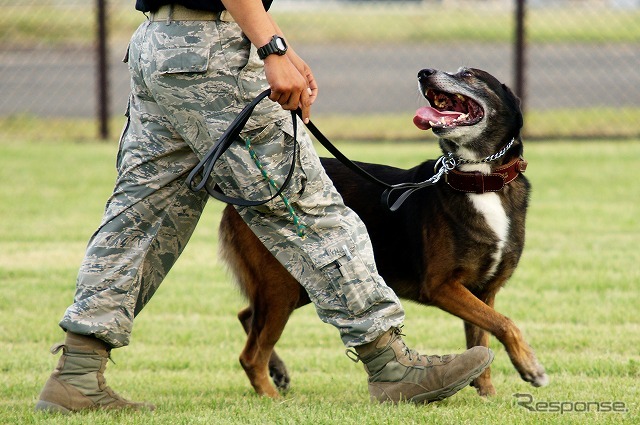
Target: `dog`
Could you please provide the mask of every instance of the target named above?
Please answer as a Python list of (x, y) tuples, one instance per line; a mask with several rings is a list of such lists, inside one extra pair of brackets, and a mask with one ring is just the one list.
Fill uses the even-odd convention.
[[(432, 177), (445, 161), (450, 167), (437, 183), (412, 193), (396, 212), (375, 201), (384, 189), (359, 176), (335, 159), (321, 158), (322, 164), (347, 205), (361, 217), (369, 232), (380, 274), (399, 297), (439, 308), (464, 320), (467, 347), (489, 346), (489, 333), (502, 343), (520, 377), (535, 386), (547, 385), (547, 374), (514, 322), (493, 309), (496, 294), (512, 275), (518, 264), (525, 243), (525, 219), (531, 185), (522, 173), (526, 167), (520, 133), (523, 123), (519, 100), (508, 87), (485, 71), (462, 67), (455, 74), (425, 68), (418, 73), (419, 90), (430, 104), (416, 111), (413, 123), (422, 130), (430, 130), (438, 136), (443, 155), (442, 161), (430, 160), (408, 170), (383, 165), (357, 162), (359, 166), (389, 184), (423, 181)], [(256, 393), (275, 398), (291, 384), (285, 364), (273, 349), (293, 310), (310, 302), (305, 290), (266, 249), (243, 221), (231, 205), (224, 209), (219, 231), (220, 251), (250, 304), (237, 315), (248, 336), (240, 361)], [(471, 383), (482, 397), (496, 394), (488, 368)]]

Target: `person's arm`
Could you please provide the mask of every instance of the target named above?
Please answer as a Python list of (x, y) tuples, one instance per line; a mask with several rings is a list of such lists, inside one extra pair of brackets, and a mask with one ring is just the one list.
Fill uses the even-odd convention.
[[(309, 83), (309, 76), (302, 74), (298, 67), (301, 60), (294, 52), (289, 59), (289, 55), (282, 56), (275, 54), (269, 55), (264, 61), (266, 77), (271, 89), (270, 99), (279, 103), (284, 109), (293, 110), (301, 107), (303, 120), (308, 122), (312, 100), (308, 89), (314, 90)], [(225, 7), (255, 47), (260, 47), (268, 43), (275, 34), (281, 34), (280, 30), (270, 16), (265, 10), (261, 0), (221, 0)], [(309, 70), (311, 81), (316, 86), (312, 75)], [(303, 69), (309, 67), (304, 64)]]

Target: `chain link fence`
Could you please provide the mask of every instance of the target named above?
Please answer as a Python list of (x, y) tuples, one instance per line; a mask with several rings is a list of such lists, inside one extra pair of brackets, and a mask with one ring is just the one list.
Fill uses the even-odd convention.
[[(320, 96), (313, 109), (315, 123), (337, 138), (400, 139), (424, 138), (424, 134), (410, 124), (414, 111), (424, 103), (417, 90), (416, 72), (425, 67), (454, 71), (460, 66), (481, 67), (513, 88), (516, 84), (516, 3), (512, 0), (409, 0), (403, 1), (331, 0), (275, 0), (272, 11), (296, 51), (310, 64), (320, 85)], [(146, 17), (133, 9), (134, 0), (105, 0), (107, 40), (106, 48), (107, 90), (100, 96), (98, 48), (97, 0), (0, 0), (3, 12), (0, 18), (0, 137), (27, 137), (81, 139), (97, 137), (99, 126), (100, 99), (106, 102), (109, 138), (116, 138), (128, 94), (128, 72), (122, 61), (130, 35)], [(640, 0), (531, 0), (525, 3), (522, 96), (525, 113), (525, 136), (533, 138), (632, 138), (640, 136)]]

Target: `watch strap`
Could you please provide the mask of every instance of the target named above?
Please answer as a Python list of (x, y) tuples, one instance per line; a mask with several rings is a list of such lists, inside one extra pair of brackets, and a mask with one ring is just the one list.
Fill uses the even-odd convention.
[[(265, 45), (257, 49), (257, 52), (260, 59), (264, 60), (268, 56), (272, 54), (285, 55), (287, 48), (286, 44), (282, 38), (277, 35), (274, 35), (269, 42)], [(284, 46), (284, 50), (278, 47), (277, 42), (279, 38)]]

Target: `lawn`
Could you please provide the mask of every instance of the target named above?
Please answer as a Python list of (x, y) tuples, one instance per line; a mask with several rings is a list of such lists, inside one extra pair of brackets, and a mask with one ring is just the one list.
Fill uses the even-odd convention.
[[(55, 143), (0, 138), (0, 342), (0, 424), (218, 424), (339, 424), (417, 423), (543, 424), (638, 423), (640, 391), (639, 243), (640, 239), (640, 141), (566, 141), (528, 142), (524, 151), (530, 167), (525, 171), (533, 186), (525, 252), (517, 272), (497, 298), (497, 309), (517, 322), (549, 373), (551, 385), (536, 389), (519, 379), (503, 348), (492, 338), (496, 356), (492, 369), (498, 395), (484, 401), (470, 387), (442, 402), (424, 406), (382, 406), (369, 403), (363, 367), (347, 360), (335, 329), (320, 322), (310, 306), (295, 312), (277, 348), (292, 372), (292, 390), (277, 402), (258, 397), (253, 392), (237, 360), (245, 338), (235, 315), (245, 304), (216, 255), (216, 229), (222, 205), (211, 201), (189, 246), (148, 307), (137, 319), (131, 347), (115, 350), (107, 372), (108, 382), (123, 395), (157, 404), (155, 413), (83, 413), (69, 418), (31, 413), (37, 395), (59, 357), (48, 354), (49, 347), (63, 338), (57, 322), (72, 299), (75, 275), (87, 240), (97, 225), (114, 180), (115, 144), (70, 141)], [(406, 341), (427, 354), (463, 351), (464, 341), (461, 321), (438, 310), (406, 302)], [(406, 168), (438, 155), (433, 138), (421, 143), (339, 143), (346, 154), (354, 159), (383, 162)], [(521, 406), (526, 400), (535, 412)]]

